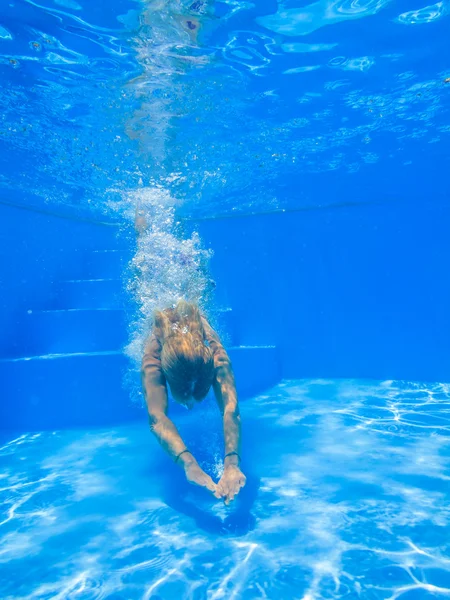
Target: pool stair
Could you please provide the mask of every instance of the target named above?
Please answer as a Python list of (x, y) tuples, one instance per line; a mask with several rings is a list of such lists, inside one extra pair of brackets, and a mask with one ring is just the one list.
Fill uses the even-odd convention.
[[(32, 430), (51, 429), (82, 426), (109, 425), (145, 418), (145, 410), (129, 401), (129, 393), (123, 387), (123, 376), (129, 366), (127, 357), (120, 350), (76, 353), (60, 353), (0, 360), (0, 375), (2, 382), (3, 399), (0, 410), (2, 428)], [(279, 380), (276, 347), (231, 347), (228, 351), (233, 364), (240, 396), (244, 398), (269, 387)]]
[[(132, 403), (123, 384), (123, 376), (130, 368), (129, 360), (122, 351), (127, 341), (126, 296), (121, 276), (127, 253), (111, 250), (90, 253), (85, 257), (75, 278), (54, 283), (54, 288), (49, 295), (48, 307), (36, 309), (31, 307), (18, 318), (15, 339), (0, 348), (0, 376), (2, 383), (3, 399), (0, 405), (0, 429), (35, 430), (82, 426), (109, 425), (146, 417), (143, 408)], [(260, 392), (278, 382), (280, 378), (280, 368), (276, 346), (246, 345), (240, 338), (235, 314), (231, 308), (225, 307), (211, 312), (208, 317), (222, 335), (232, 361), (240, 397), (244, 398)]]

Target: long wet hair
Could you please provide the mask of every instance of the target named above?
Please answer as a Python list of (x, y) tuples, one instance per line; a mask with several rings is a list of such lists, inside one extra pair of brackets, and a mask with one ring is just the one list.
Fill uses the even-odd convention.
[(205, 334), (200, 312), (198, 307), (194, 304), (182, 300), (177, 303), (175, 308), (155, 312), (155, 333), (161, 344), (161, 366), (174, 397), (181, 402), (190, 398), (200, 401), (205, 398), (212, 384), (214, 372), (214, 364), (212, 352), (209, 346), (205, 344)]

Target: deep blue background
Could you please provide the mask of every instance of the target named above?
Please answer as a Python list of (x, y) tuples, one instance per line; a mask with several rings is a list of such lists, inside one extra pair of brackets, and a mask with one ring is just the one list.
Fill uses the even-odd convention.
[[(262, 0), (257, 2), (170, 0), (4, 0), (0, 5), (0, 591), (1, 600), (61, 598), (124, 600), (343, 598), (421, 600), (449, 595), (450, 515), (449, 494), (450, 388), (449, 311), (450, 205), (448, 199), (450, 112), (449, 12), (447, 0), (428, 6), (426, 0)], [(248, 483), (229, 508), (192, 486), (150, 433), (139, 390), (139, 364), (131, 364), (124, 353), (130, 323), (138, 321), (138, 308), (130, 297), (143, 263), (129, 267), (137, 242), (132, 224), (137, 198), (153, 219), (145, 243), (157, 265), (143, 276), (145, 312), (193, 272), (195, 286), (204, 274), (192, 232), (214, 253), (205, 280), (217, 284), (206, 314), (222, 335), (233, 362), (242, 413), (242, 468)], [(168, 408), (183, 438), (203, 469), (217, 482), (224, 466), (221, 416), (211, 395), (191, 415), (171, 401)]]
[(0, 249), (0, 284), (2, 291), (0, 317), (0, 327), (2, 332), (1, 355), (5, 357), (16, 357), (25, 356), (24, 352), (28, 338), (26, 329), (23, 328), (25, 316), (28, 310), (52, 308), (60, 281), (67, 279), (75, 279), (82, 276), (87, 257), (91, 250), (116, 248), (116, 228), (91, 221), (75, 220), (47, 212), (41, 212), (11, 205), (0, 204), (0, 236), (2, 241)]
[[(182, 2), (155, 8), (152, 3), (117, 0), (105, 7), (97, 2), (58, 3), (17, 0), (0, 8), (0, 112), (0, 286), (0, 376), (3, 382), (0, 428), (28, 430), (112, 423), (145, 417), (145, 410), (133, 404), (123, 377), (130, 367), (121, 350), (127, 342), (127, 325), (135, 308), (125, 293), (126, 267), (136, 248), (131, 224), (135, 198), (129, 191), (162, 190), (188, 232), (199, 231), (203, 245), (214, 250), (210, 271), (217, 284), (210, 312), (231, 351), (242, 399), (286, 378), (367, 378), (450, 382), (450, 286), (447, 273), (450, 254), (448, 184), (450, 117), (447, 13), (437, 14), (417, 2), (365, 3), (286, 3), (287, 11), (297, 8), (297, 32), (277, 31), (272, 15), (288, 25), (280, 3), (210, 3), (199, 9)], [(188, 19), (198, 19), (199, 35), (186, 26)]]
[(450, 254), (449, 225), (450, 209), (445, 203), (413, 204), (405, 201), (275, 214), (254, 217), (206, 221), (200, 224), (200, 232), (214, 250), (213, 270), (218, 282), (218, 295), (226, 298), (239, 314), (239, 330), (244, 338), (254, 343), (274, 343), (280, 349), (283, 377), (336, 377), (448, 381), (450, 376), (450, 351), (448, 341), (450, 329), (450, 286), (444, 267)]
[[(188, 222), (185, 227), (199, 230), (205, 245), (215, 251), (210, 268), (217, 283), (215, 305), (233, 309), (221, 330), (231, 347), (256, 346), (234, 354), (239, 384), (243, 398), (283, 378), (358, 378), (450, 381), (449, 318), (450, 286), (446, 271), (450, 242), (448, 234), (450, 211), (444, 203), (384, 203), (337, 207), (244, 217)], [(134, 237), (121, 233), (118, 227), (2, 206), (3, 254), (1, 264), (2, 294), (2, 359), (0, 366), (3, 380), (2, 427), (18, 429), (119, 422), (145, 416), (145, 411), (131, 405), (129, 390), (122, 387), (122, 378), (129, 365), (119, 351), (126, 341), (126, 296), (122, 292), (121, 270), (133, 251)], [(18, 359), (55, 353), (80, 355), (56, 359), (23, 361)], [(95, 250), (116, 250), (122, 259), (105, 252), (101, 262), (92, 266), (92, 256)], [(100, 276), (106, 280), (90, 282)]]

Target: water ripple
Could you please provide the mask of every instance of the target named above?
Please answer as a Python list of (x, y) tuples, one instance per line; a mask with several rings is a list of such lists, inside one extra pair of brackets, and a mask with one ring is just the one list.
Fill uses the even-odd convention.
[(402, 24), (409, 25), (421, 24), (433, 22), (448, 14), (450, 7), (448, 2), (441, 1), (435, 4), (427, 6), (417, 10), (405, 12), (398, 16), (397, 21)]
[(223, 55), (226, 60), (242, 65), (254, 72), (269, 65), (273, 55), (277, 56), (280, 52), (276, 43), (271, 37), (250, 31), (236, 31), (223, 50)]
[[(140, 3), (124, 0), (100, 5), (86, 0), (19, 0), (4, 4), (0, 26), (0, 70), (2, 74), (0, 140), (8, 150), (0, 154), (0, 190), (43, 206), (58, 202), (129, 219), (129, 190), (158, 185), (176, 199), (181, 213), (188, 217), (318, 205), (314, 185), (305, 185), (302, 195), (288, 196), (284, 182), (331, 171), (369, 175), (388, 161), (399, 166), (414, 162), (419, 145), (439, 157), (449, 130), (448, 73), (439, 66), (446, 51), (445, 31), (423, 28), (429, 58), (425, 72), (423, 54), (416, 51), (415, 29), (402, 25), (436, 22), (448, 15), (448, 0), (400, 14), (388, 0), (321, 0), (304, 5), (292, 2), (278, 3), (272, 15), (264, 4), (231, 0), (221, 3), (148, 0)], [(379, 34), (385, 28), (391, 28), (387, 38)], [(303, 123), (301, 137), (297, 136), (298, 123)], [(314, 41), (300, 37), (314, 33)]]
[[(144, 425), (107, 430), (25, 434), (3, 444), (0, 450), (0, 596), (6, 600), (88, 600), (160, 598), (213, 599), (289, 598), (316, 599), (371, 598), (375, 600), (450, 596), (450, 467), (450, 385), (399, 381), (317, 380), (285, 381), (265, 394), (242, 404), (248, 484), (239, 504), (232, 511), (187, 487), (179, 470), (167, 461)], [(191, 435), (204, 420), (203, 414), (180, 417), (179, 426)], [(205, 438), (203, 450), (207, 453), (211, 443)]]
[(257, 18), (257, 23), (266, 28), (279, 34), (290, 36), (299, 36), (309, 34), (324, 26), (351, 19), (357, 19), (375, 14), (389, 4), (390, 0), (320, 0), (300, 8), (287, 8), (282, 3), (275, 14)]

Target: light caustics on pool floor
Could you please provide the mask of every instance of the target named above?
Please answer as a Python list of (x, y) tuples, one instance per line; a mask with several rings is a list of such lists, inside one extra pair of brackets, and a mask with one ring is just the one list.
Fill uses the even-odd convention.
[[(242, 404), (248, 486), (232, 511), (184, 482), (180, 471), (164, 457), (144, 424), (108, 430), (28, 434), (3, 444), (0, 450), (1, 515), (0, 520), (0, 596), (3, 600), (186, 599), (317, 599), (344, 598), (421, 600), (450, 597), (450, 385), (351, 381), (301, 381), (284, 382), (266, 394)], [(219, 422), (211, 404), (185, 417), (179, 427), (206, 467), (217, 475), (220, 470)], [(201, 425), (205, 431), (201, 436), (194, 428)]]

